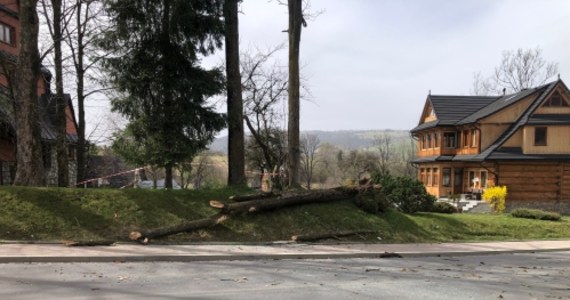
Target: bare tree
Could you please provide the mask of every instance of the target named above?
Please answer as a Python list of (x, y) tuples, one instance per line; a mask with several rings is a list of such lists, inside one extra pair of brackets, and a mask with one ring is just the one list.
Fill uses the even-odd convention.
[(417, 149), (415, 140), (411, 137), (408, 140), (408, 142), (403, 144), (403, 148), (401, 152), (402, 160), (404, 164), (403, 174), (404, 176), (415, 177), (417, 172), (417, 170), (412, 163), (412, 160), (415, 158)]
[(344, 175), (345, 180), (348, 180), (352, 183), (358, 182), (359, 180), (363, 179), (364, 175), (369, 175), (378, 169), (378, 157), (374, 152), (364, 151), (352, 150), (346, 156), (343, 151), (338, 152), (337, 161), (338, 165)]
[(252, 170), (258, 170), (260, 181), (264, 180), (265, 176), (269, 176), (271, 190), (281, 190), (283, 187), (283, 181), (285, 177), (283, 166), (285, 165), (287, 157), (286, 146), (286, 135), (284, 131), (277, 128), (269, 128), (253, 135), (246, 141), (246, 157), (249, 165)]
[(244, 103), (244, 118), (247, 126), (253, 138), (253, 143), (248, 143), (248, 156), (251, 161), (252, 152), (257, 153), (263, 158), (261, 167), (262, 173), (267, 172), (271, 174), (273, 188), (280, 188), (280, 170), (287, 157), (284, 149), (286, 142), (282, 140), (284, 130), (279, 122), (284, 119), (277, 106), (283, 103), (287, 96), (287, 75), (284, 68), (271, 57), (278, 51), (284, 47), (278, 46), (265, 52), (259, 51), (255, 54), (243, 53), (241, 59), (242, 86)]
[(86, 135), (85, 104), (86, 100), (93, 95), (101, 92), (104, 90), (99, 82), (102, 77), (98, 68), (98, 60), (105, 55), (102, 55), (95, 50), (95, 38), (105, 30), (102, 0), (70, 0), (74, 2), (74, 12), (75, 22), (71, 22), (65, 27), (66, 33), (66, 42), (70, 52), (75, 75), (78, 122), (78, 137), (76, 153), (77, 159), (77, 178), (79, 181), (84, 179), (87, 162), (86, 155), (89, 143)]
[(475, 72), (477, 73), (473, 73), (473, 84), (470, 93), (474, 95), (485, 96), (489, 95), (493, 89), (492, 84), (489, 78), (484, 78), (481, 72)]
[(553, 62), (547, 62), (542, 56), (542, 50), (538, 47), (534, 49), (524, 49), (520, 48), (515, 51), (504, 51), (500, 65), (496, 67), (493, 75), (487, 79), (483, 79), (479, 73), (474, 76), (474, 92), (479, 95), (517, 92), (527, 88), (535, 87), (545, 83), (550, 78), (558, 73), (558, 64)]
[(38, 46), (39, 23), (36, 6), (38, 0), (20, 0), (20, 25), (19, 54), (12, 84), (13, 90), (17, 142), (16, 146), (17, 164), (14, 185), (42, 186), (45, 182), (39, 122), (37, 87), (37, 82), (40, 71), (40, 60)]
[(67, 121), (66, 112), (67, 102), (64, 96), (63, 73), (63, 65), (64, 61), (62, 45), (64, 38), (64, 30), (67, 26), (68, 20), (72, 13), (72, 9), (66, 9), (67, 2), (60, 0), (41, 0), (42, 8), (42, 14), (45, 19), (53, 44), (53, 56), (55, 72), (55, 86), (56, 92), (55, 96), (56, 126), (57, 135), (56, 140), (57, 174), (57, 185), (61, 187), (65, 187), (69, 185), (69, 175), (68, 152), (66, 127)]
[(192, 179), (194, 189), (200, 189), (202, 186), (207, 168), (210, 163), (211, 165), (210, 154), (204, 151), (194, 159), (192, 170), (190, 176)]
[(311, 190), (311, 186), (313, 181), (313, 175), (315, 167), (318, 162), (316, 159), (316, 155), (318, 150), (320, 146), (320, 140), (317, 135), (313, 134), (304, 134), (301, 139), (301, 168), (304, 178), (307, 189)]
[(374, 145), (378, 151), (379, 165), (378, 163), (379, 171), (382, 175), (390, 175), (390, 165), (393, 159), (395, 149), (393, 144), (392, 137), (388, 133), (384, 133), (377, 136), (374, 141)]

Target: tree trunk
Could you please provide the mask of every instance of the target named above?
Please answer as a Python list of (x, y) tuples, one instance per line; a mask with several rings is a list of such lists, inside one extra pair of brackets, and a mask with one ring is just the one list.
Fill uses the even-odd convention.
[(174, 226), (166, 227), (145, 231), (134, 231), (130, 233), (129, 238), (132, 240), (138, 241), (144, 244), (148, 243), (150, 239), (162, 237), (176, 234), (184, 232), (189, 232), (195, 230), (211, 227), (216, 225), (228, 219), (228, 215), (218, 214), (211, 217), (187, 222)]
[(56, 141), (57, 173), (57, 185), (60, 187), (67, 187), (69, 184), (68, 160), (66, 134), (66, 108), (67, 104), (64, 97), (63, 82), (62, 41), (62, 0), (51, 0), (53, 15), (53, 30), (54, 52), (56, 99), (56, 130), (57, 134)]
[(39, 23), (36, 8), (37, 0), (20, 0), (20, 45), (18, 63), (15, 73), (14, 84), (14, 105), (17, 140), (16, 144), (17, 158), (17, 168), (13, 185), (41, 186), (45, 184), (44, 167), (42, 156), (41, 137), (39, 122), (37, 82), (39, 77), (40, 65), (38, 46), (38, 39)]
[(243, 119), (243, 105), (241, 83), (239, 55), (239, 37), (238, 6), (238, 0), (226, 0), (223, 7), (225, 26), (225, 44), (226, 64), (227, 86), (228, 137), (228, 185), (237, 186), (242, 186), (246, 185), (245, 170), (244, 130)]
[(165, 166), (165, 171), (164, 188), (167, 189), (172, 189), (173, 187), (173, 166), (170, 164), (169, 164)]
[(82, 1), (77, 1), (76, 22), (76, 26), (78, 27), (77, 36), (77, 54), (76, 67), (75, 69), (77, 73), (77, 97), (78, 119), (78, 137), (76, 151), (77, 175), (77, 181), (79, 182), (85, 180), (86, 166), (86, 151), (85, 128), (85, 109), (84, 105), (85, 101), (84, 79), (85, 75), (84, 62), (84, 48), (85, 46), (83, 41), (84, 35), (84, 26), (82, 22)]
[(253, 200), (258, 200), (262, 199), (278, 197), (280, 195), (273, 192), (263, 192), (263, 193), (247, 195), (237, 195), (231, 196), (227, 199), (236, 202), (243, 202)]
[(291, 240), (298, 242), (308, 242), (317, 241), (325, 239), (332, 239), (330, 238), (337, 239), (343, 237), (355, 235), (367, 234), (376, 233), (376, 231), (366, 230), (361, 230), (359, 231), (347, 231), (335, 232), (319, 234), (314, 234), (298, 235), (292, 236)]
[(288, 168), (289, 188), (300, 188), (299, 174), (300, 158), (300, 88), (299, 59), (300, 45), (302, 18), (302, 0), (288, 0), (289, 24), (288, 34), (289, 44), (289, 74), (288, 97)]
[(322, 190), (315, 190), (307, 192), (289, 194), (276, 198), (270, 198), (225, 204), (217, 201), (210, 201), (210, 206), (221, 209), (223, 213), (230, 214), (240, 212), (247, 212), (252, 213), (270, 210), (283, 207), (311, 203), (316, 203), (343, 200), (349, 199), (357, 195), (362, 189), (357, 187), (352, 188), (343, 187), (339, 188)]

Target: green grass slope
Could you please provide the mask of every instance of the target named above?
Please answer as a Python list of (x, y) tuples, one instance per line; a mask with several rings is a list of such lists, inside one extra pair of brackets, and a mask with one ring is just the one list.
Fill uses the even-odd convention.
[[(346, 241), (404, 243), (411, 242), (429, 242), (540, 239), (570, 239), (570, 218), (566, 217), (558, 222), (513, 218), (509, 215), (488, 215), (460, 214), (448, 215), (429, 213), (406, 215), (394, 211), (378, 216), (365, 213), (354, 206), (350, 200), (320, 204), (312, 204), (286, 208), (259, 214), (235, 215), (219, 226), (164, 238), (152, 242), (266, 242), (290, 239), (292, 235), (325, 233), (352, 230), (372, 230), (377, 233), (342, 238)], [(224, 200), (231, 195), (244, 193), (248, 191), (227, 189), (191, 191), (129, 190), (40, 188), (5, 187), (0, 189), (0, 240), (23, 240), (46, 241), (77, 240), (106, 240), (127, 241), (129, 231), (174, 225), (184, 221), (208, 217), (219, 212), (208, 205), (209, 200)]]

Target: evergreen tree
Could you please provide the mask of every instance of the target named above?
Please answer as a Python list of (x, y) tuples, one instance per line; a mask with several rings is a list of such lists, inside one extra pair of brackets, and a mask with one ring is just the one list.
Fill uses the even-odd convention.
[(220, 47), (223, 36), (222, 3), (218, 1), (206, 0), (110, 0), (105, 3), (112, 25), (101, 41), (101, 47), (112, 55), (102, 59), (111, 84), (121, 96), (112, 99), (112, 108), (130, 119), (133, 137), (139, 144), (149, 148), (144, 152), (152, 154), (151, 163), (166, 168), (165, 188), (172, 188), (172, 169), (176, 163), (188, 159), (203, 149), (213, 138), (215, 133), (225, 127), (225, 117), (206, 104), (206, 98), (221, 93), (225, 87), (222, 70), (216, 69), (206, 70), (199, 65), (199, 56), (211, 54)]

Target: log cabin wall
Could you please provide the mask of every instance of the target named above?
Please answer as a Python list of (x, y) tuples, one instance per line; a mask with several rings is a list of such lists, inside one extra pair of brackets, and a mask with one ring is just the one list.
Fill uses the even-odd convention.
[(508, 190), (507, 199), (507, 210), (511, 210), (515, 208), (524, 207), (558, 211), (565, 213), (570, 213), (570, 161), (563, 162), (533, 163), (528, 162), (508, 163), (502, 163), (498, 164), (499, 180), (499, 185), (506, 185)]

